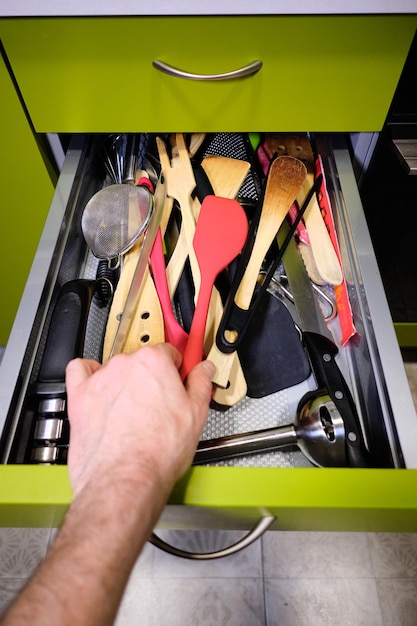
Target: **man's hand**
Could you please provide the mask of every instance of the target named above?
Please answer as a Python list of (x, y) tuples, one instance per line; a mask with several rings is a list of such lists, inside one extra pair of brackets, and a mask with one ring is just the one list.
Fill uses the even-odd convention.
[(169, 490), (191, 463), (200, 435), (206, 421), (211, 393), (211, 379), (215, 367), (209, 362), (200, 363), (190, 372), (184, 385), (181, 380), (178, 370), (181, 364), (181, 357), (178, 351), (169, 344), (162, 344), (143, 348), (131, 355), (118, 354), (102, 365), (94, 361), (77, 359), (68, 364), (66, 379), (68, 402), (68, 413), (71, 429), (68, 465), (75, 496), (91, 481), (110, 473), (121, 485), (134, 486), (135, 481), (147, 479), (157, 481)]

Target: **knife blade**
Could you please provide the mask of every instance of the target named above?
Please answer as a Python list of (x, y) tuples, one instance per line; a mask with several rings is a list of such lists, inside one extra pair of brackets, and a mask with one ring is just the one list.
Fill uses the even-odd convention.
[(144, 284), (143, 278), (149, 261), (151, 251), (154, 244), (163, 213), (166, 196), (166, 182), (163, 172), (161, 171), (156, 187), (154, 197), (154, 205), (153, 210), (144, 238), (140, 254), (129, 291), (126, 299), (123, 311), (110, 352), (109, 357), (122, 352), (124, 344), (128, 335), (130, 326), (136, 311), (137, 306)]
[[(283, 256), (283, 262), (286, 274), (294, 300), (303, 342), (308, 355), (318, 388), (327, 391), (343, 419), (346, 435), (345, 439), (346, 457), (350, 467), (372, 467), (372, 462), (371, 456), (366, 447), (357, 409), (348, 385), (339, 368), (335, 359), (339, 349), (334, 343), (324, 321), (323, 315), (313, 291), (312, 285), (308, 276), (307, 271), (292, 239)], [(289, 229), (288, 225), (284, 223), (278, 234), (278, 245), (282, 244)]]

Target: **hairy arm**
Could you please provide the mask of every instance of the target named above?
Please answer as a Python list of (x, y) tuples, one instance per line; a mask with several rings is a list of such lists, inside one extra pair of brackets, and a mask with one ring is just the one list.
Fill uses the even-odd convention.
[(29, 623), (33, 626), (112, 624), (132, 568), (160, 515), (174, 484), (190, 464), (207, 415), (211, 391), (212, 363), (202, 362), (191, 371), (184, 387), (179, 375), (180, 355), (172, 346), (162, 344), (130, 355), (117, 355), (102, 366), (93, 361), (78, 359), (70, 363), (67, 370), (68, 413), (71, 429), (68, 465), (74, 496), (63, 525), (51, 550), (33, 578), (1, 622), (1, 626), (15, 626)]

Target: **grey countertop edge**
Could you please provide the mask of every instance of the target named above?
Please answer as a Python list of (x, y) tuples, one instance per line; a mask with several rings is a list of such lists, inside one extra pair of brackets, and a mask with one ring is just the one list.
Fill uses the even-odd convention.
[(39, 0), (35, 3), (31, 0), (0, 0), (0, 17), (81, 16), (134, 16), (157, 15), (297, 15), (354, 14), (406, 14), (417, 13), (417, 0), (299, 0), (298, 4), (290, 0), (261, 0), (256, 3), (251, 0), (234, 0), (223, 2), (216, 0), (201, 0), (197, 3), (193, 0), (185, 0), (181, 2), (170, 0), (159, 0), (158, 5), (132, 0), (120, 0), (116, 3), (112, 0)]

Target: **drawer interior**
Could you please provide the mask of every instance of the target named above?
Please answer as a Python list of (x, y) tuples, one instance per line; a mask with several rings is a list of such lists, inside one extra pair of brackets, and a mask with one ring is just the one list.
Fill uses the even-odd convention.
[[(355, 336), (342, 347), (340, 340), (340, 327), (338, 317), (328, 324), (338, 351), (336, 362), (346, 381), (356, 407), (365, 441), (372, 454), (372, 467), (383, 468), (417, 467), (417, 457), (408, 442), (417, 436), (417, 422), (400, 357), (365, 223), (344, 137), (337, 135), (317, 135), (312, 139), (322, 160), (356, 332)], [(21, 308), (29, 312), (23, 323), (27, 329), (27, 341), (20, 341), (17, 329), (12, 334), (0, 372), (1, 393), (7, 400), (0, 416), (3, 430), (1, 442), (3, 462), (10, 464), (52, 463), (65, 464), (68, 433), (64, 433), (57, 456), (33, 455), (40, 442), (34, 442), (40, 404), (39, 388), (37, 384), (52, 314), (61, 286), (79, 278), (95, 281), (98, 261), (86, 244), (81, 227), (81, 220), (86, 204), (95, 193), (110, 182), (103, 164), (102, 149), (106, 135), (73, 136), (57, 192), (62, 201), (58, 208), (53, 204), (41, 245), (40, 256), (45, 257), (44, 246), (48, 247), (49, 263), (42, 268), (33, 267), (32, 280), (42, 280), (42, 288), (38, 301), (27, 307), (30, 292), (24, 293)], [(277, 427), (294, 421), (300, 399), (317, 388), (315, 376), (311, 374), (300, 382), (263, 397), (246, 397), (229, 409), (212, 408), (203, 440), (245, 432)], [(261, 454), (246, 455), (236, 459), (215, 461), (215, 465), (274, 468), (311, 468), (315, 466), (295, 445)], [(103, 305), (95, 295), (90, 307), (83, 353), (87, 357), (100, 359), (110, 303)], [(323, 291), (333, 298), (333, 288), (325, 285)], [(265, 181), (260, 173), (260, 195)], [(46, 447), (54, 448), (49, 440)]]

